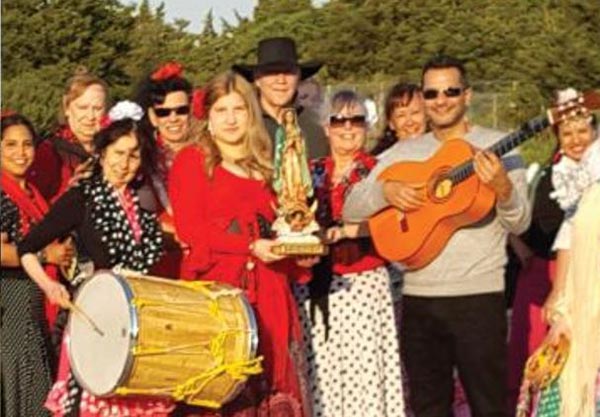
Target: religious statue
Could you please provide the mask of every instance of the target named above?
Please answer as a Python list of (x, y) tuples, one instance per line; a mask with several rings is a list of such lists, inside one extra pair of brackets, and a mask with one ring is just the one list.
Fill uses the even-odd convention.
[(310, 208), (307, 200), (313, 196), (313, 187), (307, 160), (305, 145), (301, 130), (298, 125), (296, 111), (292, 108), (284, 108), (282, 112), (282, 124), (275, 133), (275, 154), (273, 187), (277, 195), (277, 218), (273, 225), (273, 229), (277, 234), (277, 240), (282, 243), (275, 248), (276, 252), (283, 254), (312, 255), (321, 255), (326, 252), (326, 248), (315, 234), (320, 230), (314, 215), (316, 208), (316, 200)]

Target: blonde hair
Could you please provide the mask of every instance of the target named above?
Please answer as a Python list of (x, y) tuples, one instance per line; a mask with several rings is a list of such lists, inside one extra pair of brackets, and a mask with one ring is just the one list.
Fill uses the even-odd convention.
[[(211, 108), (220, 98), (232, 93), (238, 93), (244, 101), (248, 111), (248, 126), (245, 139), (249, 150), (249, 155), (241, 161), (236, 162), (250, 175), (252, 171), (258, 171), (265, 181), (269, 182), (273, 174), (272, 159), (272, 141), (263, 124), (261, 110), (253, 88), (243, 77), (231, 71), (227, 71), (214, 77), (207, 85), (205, 91), (205, 107), (209, 118)], [(212, 177), (215, 168), (222, 160), (221, 154), (208, 128), (207, 120), (200, 125), (199, 144), (205, 155), (205, 166), (208, 176)]]
[[(78, 66), (75, 71), (74, 74), (67, 82), (65, 90), (63, 94), (61, 105), (59, 111), (59, 123), (64, 124), (67, 122), (65, 114), (65, 110), (71, 102), (75, 100), (82, 95), (83, 95), (87, 88), (93, 85), (97, 85), (101, 87), (108, 99), (108, 86), (106, 82), (100, 78), (92, 74), (83, 66)], [(108, 107), (108, 103), (105, 103), (105, 108)]]

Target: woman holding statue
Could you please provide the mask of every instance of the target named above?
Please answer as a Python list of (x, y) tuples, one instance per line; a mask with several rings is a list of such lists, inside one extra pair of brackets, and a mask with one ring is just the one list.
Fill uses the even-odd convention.
[(272, 251), (279, 243), (271, 237), (271, 224), (275, 218), (274, 207), (275, 197), (270, 184), (273, 174), (271, 159), (271, 141), (261, 121), (261, 113), (251, 85), (240, 76), (230, 72), (216, 76), (206, 87), (205, 105), (209, 120), (200, 129), (199, 143), (184, 149), (177, 154), (170, 173), (169, 192), (177, 234), (182, 242), (189, 247), (183, 262), (184, 280), (216, 280), (242, 289), (255, 311), (260, 337), (258, 347), (259, 355), (263, 356), (263, 373), (250, 379), (242, 393), (218, 412), (183, 406), (182, 415), (304, 417), (311, 417), (310, 402), (306, 400), (306, 387), (301, 330), (290, 287), (290, 280), (308, 280), (308, 269), (297, 266), (311, 266), (310, 259), (294, 261)]

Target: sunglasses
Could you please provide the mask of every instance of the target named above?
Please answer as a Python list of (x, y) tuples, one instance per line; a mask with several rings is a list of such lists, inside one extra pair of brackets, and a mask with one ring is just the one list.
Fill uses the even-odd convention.
[(154, 113), (155, 113), (157, 117), (162, 118), (170, 116), (174, 111), (176, 115), (188, 115), (190, 112), (190, 106), (188, 105), (182, 105), (182, 106), (171, 108), (154, 108)]
[(442, 93), (448, 98), (454, 98), (460, 96), (466, 88), (460, 87), (450, 87), (444, 90), (431, 89), (427, 89), (423, 90), (423, 98), (426, 100), (432, 100), (437, 98), (440, 93)]
[(364, 127), (366, 124), (366, 115), (355, 115), (346, 117), (341, 115), (331, 115), (329, 119), (329, 125), (332, 127), (342, 127), (346, 125), (346, 122), (350, 122), (351, 127)]

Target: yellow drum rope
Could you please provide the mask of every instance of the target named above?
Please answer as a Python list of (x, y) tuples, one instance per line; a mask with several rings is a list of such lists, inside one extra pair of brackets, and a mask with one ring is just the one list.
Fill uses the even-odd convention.
[[(172, 388), (160, 389), (133, 389), (125, 387), (119, 387), (114, 392), (119, 395), (167, 395), (178, 401), (184, 401), (189, 404), (216, 409), (222, 407), (221, 403), (211, 400), (194, 399), (216, 378), (226, 373), (235, 380), (245, 380), (248, 376), (260, 374), (263, 370), (261, 364), (263, 357), (258, 357), (251, 360), (225, 364), (225, 341), (229, 336), (242, 332), (248, 333), (248, 331), (240, 329), (228, 329), (219, 332), (211, 341), (168, 348), (157, 348), (137, 346), (133, 349), (133, 356), (163, 354), (203, 346), (209, 347), (212, 355), (218, 365), (214, 368), (188, 379)], [(200, 292), (211, 300), (209, 307), (209, 314), (217, 319), (225, 328), (227, 325), (217, 301), (220, 297), (240, 294), (240, 289), (222, 290), (213, 293), (209, 289), (214, 283), (207, 281), (196, 281), (194, 282), (179, 282), (184, 286)], [(149, 306), (161, 306), (167, 303), (141, 298), (135, 298), (132, 303), (139, 309)], [(175, 303), (175, 305), (183, 305), (195, 303)]]

